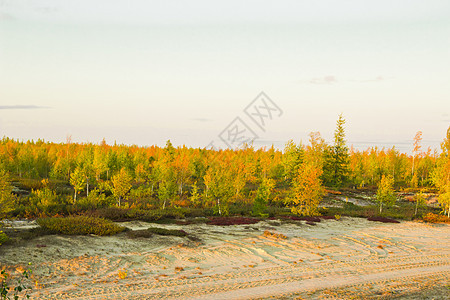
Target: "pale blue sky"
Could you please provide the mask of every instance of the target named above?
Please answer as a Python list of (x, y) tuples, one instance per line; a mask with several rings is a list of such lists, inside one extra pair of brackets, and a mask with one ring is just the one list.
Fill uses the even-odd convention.
[(409, 151), (416, 130), (423, 130), (424, 146), (438, 147), (450, 122), (450, 1), (403, 1), (178, 1), (60, 1), (0, 0), (0, 135), (23, 139), (43, 139), (60, 142), (70, 133), (76, 142), (98, 142), (104, 137), (109, 142), (145, 145), (163, 145), (168, 138), (176, 145), (184, 144), (195, 147), (204, 147), (212, 140), (237, 116), (245, 117), (242, 111), (262, 90), (269, 95), (285, 113), (268, 124), (266, 132), (257, 132), (260, 138), (255, 145), (275, 144), (280, 147), (289, 139), (308, 141), (308, 132), (319, 131), (330, 142), (338, 114), (342, 112), (347, 120), (347, 136), (349, 143), (361, 148), (373, 145), (388, 146), (395, 144), (403, 151)]

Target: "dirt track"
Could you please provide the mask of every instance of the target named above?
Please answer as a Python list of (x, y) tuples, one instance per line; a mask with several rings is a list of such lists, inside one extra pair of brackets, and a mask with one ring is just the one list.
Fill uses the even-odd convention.
[[(202, 243), (179, 237), (153, 237), (149, 239), (131, 239), (123, 235), (112, 237), (74, 237), (50, 236), (38, 238), (19, 248), (8, 246), (1, 250), (0, 265), (33, 262), (35, 279), (39, 283), (31, 295), (33, 299), (200, 299), (239, 299), (277, 297), (292, 298), (326, 298), (345, 299), (409, 297), (419, 292), (426, 298), (428, 293), (439, 290), (437, 299), (448, 291), (450, 272), (450, 226), (408, 222), (397, 224), (386, 224), (359, 219), (345, 218), (339, 221), (331, 220), (323, 221), (314, 226), (306, 225), (302, 222), (282, 223), (274, 221), (255, 224), (223, 227), (204, 225), (163, 225), (170, 228), (181, 228), (201, 239)], [(267, 231), (285, 234), (287, 239), (268, 237), (262, 233)], [(124, 224), (136, 229), (155, 225), (137, 222)], [(120, 278), (119, 271), (126, 272), (126, 278)]]

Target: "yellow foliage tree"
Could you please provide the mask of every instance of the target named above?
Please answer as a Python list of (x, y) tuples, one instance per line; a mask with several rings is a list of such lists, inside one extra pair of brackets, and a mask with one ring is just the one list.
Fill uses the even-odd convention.
[(309, 163), (305, 163), (300, 165), (297, 176), (294, 178), (293, 183), (292, 196), (288, 198), (287, 203), (290, 207), (293, 213), (306, 216), (318, 215), (318, 206), (324, 195), (324, 189), (320, 177), (323, 170), (314, 164)]
[(131, 181), (132, 183), (132, 177), (130, 176), (125, 168), (122, 168), (117, 174), (113, 176), (111, 181), (112, 183), (112, 191), (114, 195), (118, 198), (118, 206), (122, 205), (121, 204), (121, 200), (127, 195), (130, 190), (132, 186)]
[(14, 198), (12, 194), (11, 195), (12, 189), (8, 173), (3, 170), (0, 170), (0, 220), (9, 212), (13, 209)]

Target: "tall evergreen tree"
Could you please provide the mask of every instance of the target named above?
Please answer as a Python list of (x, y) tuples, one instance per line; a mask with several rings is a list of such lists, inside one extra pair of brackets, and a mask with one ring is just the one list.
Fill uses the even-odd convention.
[(339, 188), (343, 186), (348, 180), (349, 154), (349, 150), (346, 145), (345, 134), (345, 120), (341, 114), (340, 114), (336, 124), (336, 129), (334, 135), (334, 145), (328, 148), (325, 152), (325, 163), (323, 179), (326, 185), (333, 186)]
[(284, 178), (286, 183), (290, 185), (294, 178), (298, 175), (298, 171), (300, 166), (303, 162), (304, 158), (304, 150), (302, 144), (296, 145), (293, 140), (289, 140), (286, 144), (284, 150), (283, 159), (282, 163), (284, 168)]

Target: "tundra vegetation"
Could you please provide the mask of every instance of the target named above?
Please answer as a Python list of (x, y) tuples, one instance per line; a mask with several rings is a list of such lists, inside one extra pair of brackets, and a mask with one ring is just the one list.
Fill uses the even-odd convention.
[[(325, 215), (372, 217), (380, 215), (385, 217), (409, 219), (425, 216), (427, 220), (447, 220), (450, 215), (450, 127), (439, 150), (422, 150), (420, 131), (411, 141), (414, 151), (409, 154), (400, 152), (394, 147), (388, 149), (375, 147), (360, 151), (348, 146), (345, 137), (345, 120), (341, 114), (337, 121), (333, 142), (329, 145), (318, 132), (311, 133), (309, 142), (305, 144), (288, 141), (283, 151), (272, 148), (255, 149), (251, 144), (238, 149), (213, 150), (180, 146), (175, 148), (169, 140), (165, 147), (108, 144), (74, 143), (68, 138), (67, 143), (55, 143), (42, 141), (18, 141), (5, 137), (0, 140), (0, 219), (21, 218), (41, 218), (39, 223), (54, 231), (64, 221), (45, 218), (78, 215), (84, 215), (87, 219), (70, 219), (65, 225), (68, 229), (77, 222), (87, 222), (89, 228), (98, 223), (106, 228), (105, 234), (121, 231), (97, 220), (87, 218), (102, 218), (116, 221), (131, 220), (158, 221), (188, 217), (203, 217), (236, 215), (248, 217), (266, 217), (296, 215), (310, 216)], [(324, 201), (353, 196), (359, 198), (358, 194), (370, 196), (363, 198), (373, 204), (362, 207), (342, 200), (340, 206), (324, 205)], [(439, 203), (435, 208), (425, 205), (433, 193)], [(412, 201), (405, 201), (408, 192)], [(442, 216), (434, 219), (429, 213)], [(5, 239), (0, 232), (0, 243)]]

